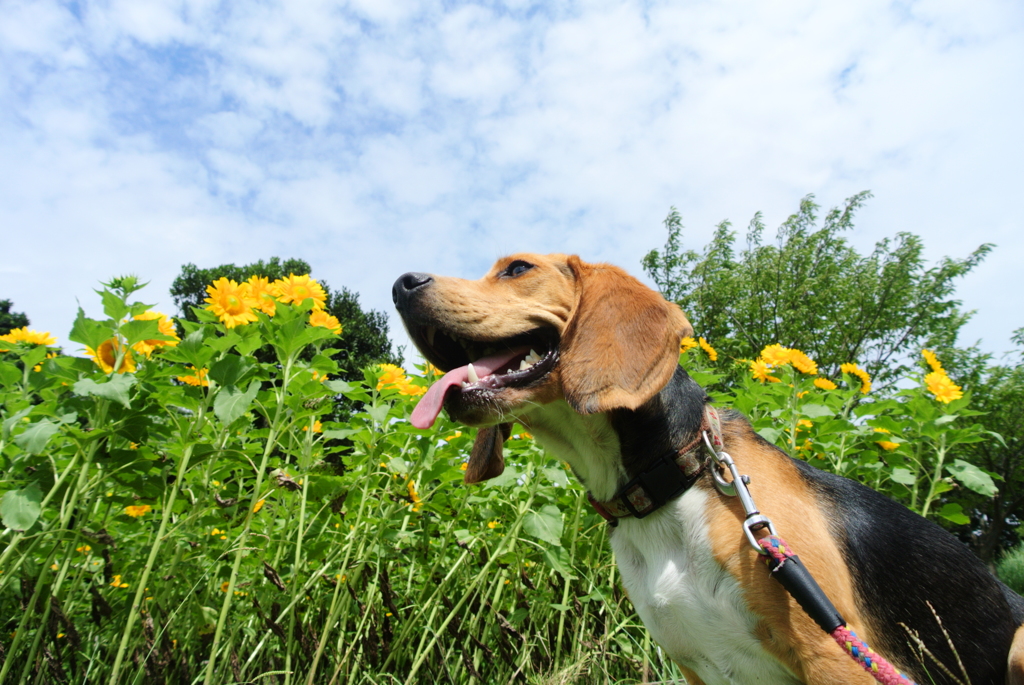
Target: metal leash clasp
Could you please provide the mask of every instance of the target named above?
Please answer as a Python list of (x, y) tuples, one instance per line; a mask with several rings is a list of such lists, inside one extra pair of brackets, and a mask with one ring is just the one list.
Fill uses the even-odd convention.
[[(754, 531), (766, 528), (772, 536), (776, 534), (770, 519), (759, 512), (756, 507), (747, 486), (750, 481), (749, 477), (741, 475), (734, 461), (728, 453), (723, 450), (717, 451), (710, 440), (706, 431), (702, 431), (703, 440), (715, 463), (711, 471), (716, 488), (725, 496), (738, 496), (746, 516), (742, 525), (745, 534), (752, 547), (763, 555), (768, 554), (758, 543), (757, 539), (754, 535)], [(732, 477), (732, 481), (726, 481), (719, 468), (727, 468)]]

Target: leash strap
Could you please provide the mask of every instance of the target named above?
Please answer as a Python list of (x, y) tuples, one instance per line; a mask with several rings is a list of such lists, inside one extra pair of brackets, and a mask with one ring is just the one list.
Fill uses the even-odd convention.
[(830, 633), (840, 626), (845, 626), (846, 622), (796, 555), (791, 552), (779, 537), (772, 535), (759, 540), (759, 544), (767, 553), (763, 558), (773, 575), (796, 600), (804, 610), (825, 632)]
[(826, 632), (856, 661), (879, 682), (888, 685), (914, 685), (913, 681), (898, 671), (882, 657), (875, 653), (852, 631), (810, 574), (785, 542), (774, 534), (758, 540), (765, 553), (765, 561), (774, 576), (797, 601), (804, 610)]

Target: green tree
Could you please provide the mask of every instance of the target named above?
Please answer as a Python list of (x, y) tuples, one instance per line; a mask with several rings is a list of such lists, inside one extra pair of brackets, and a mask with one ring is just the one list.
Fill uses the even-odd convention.
[(28, 318), (24, 313), (14, 312), (10, 311), (13, 304), (11, 300), (5, 299), (0, 301), (0, 335), (4, 335), (17, 328), (27, 327), (30, 323)]
[(819, 227), (817, 205), (810, 194), (801, 201), (799, 210), (779, 227), (774, 245), (764, 243), (764, 225), (758, 212), (748, 227), (745, 249), (736, 250), (737, 235), (727, 220), (718, 225), (711, 241), (701, 253), (683, 248), (681, 217), (674, 207), (664, 222), (669, 236), (663, 250), (651, 250), (641, 261), (645, 270), (667, 298), (680, 304), (691, 320), (698, 335), (706, 337), (718, 350), (735, 358), (754, 358), (766, 345), (777, 343), (803, 350), (817, 361), (824, 374), (836, 377), (842, 362), (858, 362), (881, 386), (905, 375), (907, 356), (925, 347), (947, 349), (954, 345), (958, 332), (970, 316), (953, 297), (955, 280), (972, 270), (993, 247), (985, 243), (964, 259), (945, 258), (932, 268), (925, 265), (921, 237), (903, 232), (877, 243), (871, 255), (860, 255), (841, 235), (852, 228), (854, 215), (871, 194), (866, 191), (847, 199), (842, 207), (830, 210)]
[[(327, 293), (326, 310), (337, 318), (343, 327), (342, 335), (327, 346), (340, 350), (332, 357), (339, 365), (339, 376), (345, 380), (359, 380), (363, 378), (361, 368), (376, 363), (402, 364), (401, 353), (392, 351), (388, 333), (388, 323), (385, 314), (374, 310), (365, 311), (360, 307), (357, 294), (343, 287), (339, 290), (333, 290), (326, 283), (319, 281)], [(281, 260), (276, 256), (267, 261), (260, 260), (255, 263), (241, 266), (226, 264), (211, 268), (200, 268), (193, 264), (185, 264), (171, 286), (170, 293), (183, 318), (196, 322), (193, 308), (205, 307), (206, 287), (218, 278), (225, 277), (240, 282), (254, 275), (265, 277), (272, 281), (293, 274), (310, 274), (310, 265), (302, 259)]]
[(972, 513), (971, 532), (967, 540), (978, 555), (987, 562), (995, 563), (1004, 551), (1019, 542), (1017, 530), (1024, 506), (1024, 426), (1019, 419), (1024, 412), (1024, 328), (1017, 330), (1014, 340), (1022, 347), (1015, 363), (989, 364), (989, 355), (978, 355), (957, 365), (958, 374), (972, 390), (971, 408), (983, 413), (975, 419), (990, 432), (984, 439), (969, 445), (961, 457), (985, 470), (995, 477), (999, 492), (993, 497), (987, 498), (969, 491), (961, 490), (955, 493), (964, 510)]

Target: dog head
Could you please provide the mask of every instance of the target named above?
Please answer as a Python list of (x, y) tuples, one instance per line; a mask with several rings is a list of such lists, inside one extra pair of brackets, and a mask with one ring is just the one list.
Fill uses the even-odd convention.
[(587, 264), (575, 256), (519, 254), (499, 259), (484, 277), (476, 281), (418, 273), (406, 273), (394, 283), (393, 299), (414, 344), (429, 362), (446, 373), (428, 391), (414, 410), (411, 422), (422, 429), (431, 426), (443, 407), (454, 420), (481, 427), (466, 472), (466, 482), (475, 482), (499, 475), (503, 468), (501, 445), (510, 432), (512, 422), (528, 415), (533, 408), (563, 398), (580, 414), (592, 414), (618, 408), (635, 409), (652, 397), (669, 381), (677, 364), (680, 339), (692, 334), (692, 328), (680, 309), (622, 270), (608, 264)]

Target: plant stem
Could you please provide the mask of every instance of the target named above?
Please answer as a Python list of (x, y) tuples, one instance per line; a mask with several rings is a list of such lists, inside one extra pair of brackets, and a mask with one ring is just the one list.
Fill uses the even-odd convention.
[[(131, 608), (129, 612), (109, 681), (110, 685), (116, 685), (121, 666), (131, 635), (131, 631), (137, 615), (139, 614), (150, 573), (154, 565), (159, 551), (165, 538), (168, 525), (180, 487), (183, 482), (195, 444), (189, 440), (179, 461), (176, 478), (168, 498), (164, 505), (159, 528), (155, 539), (151, 547), (142, 575), (138, 581)], [(191, 432), (186, 436), (190, 438), (199, 433), (205, 417), (206, 403), (202, 402)]]
[(264, 477), (271, 453), (276, 445), (281, 429), (281, 421), (285, 406), (285, 399), (295, 358), (294, 353), (284, 361), (281, 384), (276, 393), (276, 405), (274, 418), (271, 423), (259, 467), (258, 467), (252, 496), (241, 533), (238, 540), (227, 591), (223, 601), (209, 655), (204, 683), (204, 685), (212, 685), (214, 677), (217, 651), (233, 596), (242, 559), (255, 514), (254, 510), (260, 496)]
[(940, 441), (935, 469), (931, 478), (928, 494), (922, 508), (921, 515), (927, 517), (932, 502), (936, 496), (936, 491), (938, 484), (942, 479), (942, 473), (944, 461), (946, 454), (946, 433), (940, 434)]

